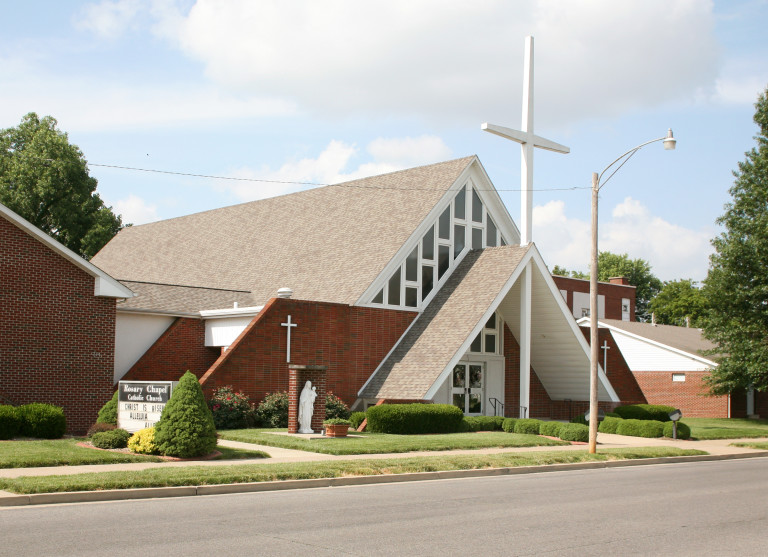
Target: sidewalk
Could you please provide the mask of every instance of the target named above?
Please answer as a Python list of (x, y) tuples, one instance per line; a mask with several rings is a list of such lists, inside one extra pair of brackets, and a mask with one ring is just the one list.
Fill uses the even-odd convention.
[[(282, 482), (261, 482), (257, 484), (230, 484), (218, 486), (131, 489), (102, 491), (21, 495), (0, 491), (0, 507), (58, 502), (92, 501), (242, 492), (294, 488), (402, 481), (495, 475), (506, 473), (526, 473), (570, 469), (578, 469), (706, 460), (714, 460), (768, 456), (768, 451), (731, 446), (731, 444), (744, 441), (768, 441), (768, 439), (737, 439), (698, 441), (642, 438), (598, 433), (598, 451), (613, 448), (659, 447), (663, 446), (706, 451), (709, 455), (689, 457), (677, 457), (525, 467), (499, 470), (490, 469), (437, 472), (313, 480), (293, 480)], [(492, 454), (546, 451), (587, 451), (587, 445), (579, 445), (513, 448), (492, 448), (464, 450), (354, 455), (329, 455), (219, 439), (220, 446), (264, 451), (272, 458), (243, 460), (176, 461), (139, 463), (0, 469), (0, 478), (35, 476), (66, 475), (111, 471), (133, 471), (163, 467), (255, 465), (280, 463), (410, 458), (416, 456), (431, 456), (450, 454)]]

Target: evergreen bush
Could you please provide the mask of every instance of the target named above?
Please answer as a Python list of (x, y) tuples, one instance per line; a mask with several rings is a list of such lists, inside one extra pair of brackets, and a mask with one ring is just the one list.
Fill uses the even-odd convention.
[[(677, 421), (677, 439), (690, 439), (691, 433), (690, 427), (686, 424), (681, 421)], [(664, 423), (664, 428), (663, 433), (664, 437), (673, 438), (673, 421), (668, 422)]]
[(559, 437), (559, 433), (560, 429), (563, 424), (557, 421), (543, 421), (540, 425), (539, 430), (539, 434), (541, 435), (553, 437)]
[(351, 411), (344, 401), (337, 396), (330, 392), (326, 396), (326, 401), (325, 405), (326, 407), (325, 418), (330, 419), (337, 418), (345, 420), (349, 420), (351, 415)]
[(289, 401), (287, 392), (276, 392), (267, 394), (257, 408), (256, 415), (259, 426), (270, 428), (288, 428), (288, 409)]
[(505, 418), (502, 423), (502, 431), (509, 433), (515, 433), (515, 425), (518, 419), (516, 418)]
[(0, 440), (7, 440), (12, 439), (21, 431), (22, 420), (16, 407), (9, 405), (0, 405)]
[(570, 419), (570, 423), (574, 423), (584, 425), (588, 425), (588, 423), (584, 415), (582, 414), (578, 414), (578, 415)]
[(564, 441), (575, 442), (588, 442), (589, 438), (589, 427), (583, 424), (575, 423), (569, 423), (567, 424), (562, 424), (559, 433), (559, 438)]
[(17, 407), (17, 412), (21, 419), (21, 435), (29, 437), (52, 439), (62, 438), (66, 430), (66, 419), (62, 408), (53, 405), (40, 403), (32, 403)]
[(87, 437), (92, 437), (95, 433), (117, 429), (117, 426), (113, 424), (97, 422), (90, 427), (87, 432)]
[(125, 448), (131, 435), (130, 433), (123, 429), (112, 429), (114, 430), (95, 432), (91, 438), (91, 442), (95, 447), (105, 449), (114, 449)]
[(111, 399), (105, 403), (99, 411), (96, 423), (103, 423), (117, 425), (118, 403), (118, 391), (115, 391)]
[(215, 449), (217, 441), (216, 430), (211, 412), (206, 402), (201, 388), (195, 375), (188, 371), (181, 377), (177, 386), (173, 389), (171, 397), (162, 412), (160, 421), (155, 425), (155, 442), (161, 454), (184, 458), (188, 458), (206, 455), (210, 453)]
[(217, 429), (235, 429), (249, 427), (254, 410), (253, 405), (251, 404), (247, 395), (241, 392), (235, 392), (232, 386), (224, 386), (214, 389), (212, 397), (209, 402), (215, 425)]
[(616, 434), (623, 435), (650, 438), (655, 438), (663, 436), (664, 428), (664, 423), (659, 421), (651, 420), (629, 419), (623, 419), (616, 429)]
[(463, 412), (455, 406), (446, 404), (426, 404), (415, 403), (411, 404), (383, 404), (369, 408), (366, 413), (368, 421), (367, 426), (368, 431), (380, 433), (403, 434), (451, 433), (460, 431), (463, 418)]
[(665, 405), (636, 404), (634, 405), (626, 405), (617, 407), (614, 412), (624, 419), (653, 420), (664, 422), (670, 421), (669, 413), (676, 410), (674, 407)]
[[(466, 416), (462, 422), (461, 431), (489, 431), (500, 430), (504, 418), (491, 416)], [(496, 418), (502, 418), (499, 420)]]
[(619, 425), (622, 421), (622, 418), (609, 416), (606, 415), (603, 421), (599, 423), (598, 431), (604, 433), (613, 434), (617, 433), (617, 429)]
[(354, 429), (358, 429), (364, 420), (365, 420), (366, 416), (365, 412), (352, 412), (350, 418), (351, 424)]
[(153, 455), (159, 453), (159, 450), (154, 441), (155, 431), (155, 427), (150, 427), (138, 431), (131, 436), (127, 443), (128, 448), (135, 453)]
[(520, 434), (527, 434), (538, 435), (540, 429), (541, 421), (534, 419), (518, 419), (515, 425), (514, 432)]

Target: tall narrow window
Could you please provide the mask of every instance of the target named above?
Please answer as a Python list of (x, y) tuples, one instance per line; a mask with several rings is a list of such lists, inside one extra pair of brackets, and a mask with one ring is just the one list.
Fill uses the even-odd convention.
[(434, 260), (434, 226), (431, 226), (427, 232), (424, 236), (422, 242), (422, 255), (423, 259), (430, 260)]
[(482, 229), (478, 228), (472, 228), (472, 249), (482, 249), (483, 245), (482, 240), (483, 233)]
[(381, 304), (383, 304), (384, 292), (383, 288), (376, 294), (372, 300), (372, 303)]
[(462, 220), (466, 218), (466, 191), (463, 187), (456, 196), (454, 203), (454, 217), (457, 219), (462, 219)]
[(412, 307), (417, 307), (418, 303), (418, 289), (414, 287), (405, 287), (405, 306)]
[(392, 276), (389, 281), (388, 290), (388, 304), (393, 305), (400, 306), (400, 301), (401, 269), (398, 268), (396, 272)]
[(497, 247), (497, 229), (494, 223), (489, 214), (487, 218), (486, 242), (486, 246), (491, 247)]
[(441, 279), (448, 269), (450, 264), (449, 255), (449, 246), (440, 245), (438, 248), (438, 280)]
[(405, 280), (415, 282), (418, 280), (418, 247), (416, 247), (408, 256), (406, 259), (405, 268)]
[(456, 224), (454, 227), (454, 255), (453, 253), (454, 260), (461, 252), (465, 246), (465, 226)]
[(434, 274), (434, 267), (426, 265), (422, 266), (422, 299), (423, 301), (432, 290), (433, 286)]
[(482, 333), (479, 333), (475, 339), (472, 342), (470, 346), (470, 351), (473, 352), (482, 352)]
[(438, 238), (443, 239), (450, 240), (450, 205), (441, 215), (439, 218), (438, 229)]
[(472, 192), (472, 221), (480, 223), (482, 222), (483, 212), (483, 205), (481, 200), (475, 189), (473, 187)]

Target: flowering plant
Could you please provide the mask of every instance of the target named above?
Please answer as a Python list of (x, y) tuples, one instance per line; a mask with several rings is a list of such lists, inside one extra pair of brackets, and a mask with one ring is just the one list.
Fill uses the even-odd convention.
[(215, 425), (217, 429), (232, 429), (248, 427), (253, 425), (253, 415), (254, 407), (247, 395), (241, 392), (235, 392), (232, 386), (225, 386), (215, 389), (209, 403), (213, 416)]

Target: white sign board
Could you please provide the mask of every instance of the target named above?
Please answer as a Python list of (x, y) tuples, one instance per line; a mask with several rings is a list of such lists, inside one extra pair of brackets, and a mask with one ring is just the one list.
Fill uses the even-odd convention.
[(118, 427), (133, 433), (142, 429), (152, 427), (159, 421), (164, 408), (170, 398), (173, 387), (179, 382), (175, 381), (145, 382), (137, 381), (120, 381), (118, 389)]

